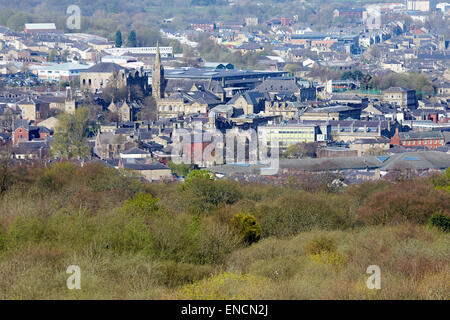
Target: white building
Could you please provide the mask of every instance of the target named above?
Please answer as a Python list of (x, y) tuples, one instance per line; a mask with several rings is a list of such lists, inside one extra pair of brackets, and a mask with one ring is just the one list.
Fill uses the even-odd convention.
[(410, 11), (416, 11), (429, 12), (435, 10), (436, 6), (436, 1), (432, 0), (407, 0), (406, 5), (407, 3), (407, 10)]
[(59, 64), (53, 64), (31, 67), (36, 70), (38, 75), (38, 79), (46, 81), (70, 81), (74, 77), (79, 75), (80, 71), (87, 69), (91, 66), (88, 65), (75, 63), (63, 63)]
[[(105, 52), (111, 55), (117, 56), (121, 56), (127, 54), (141, 54), (156, 55), (156, 47), (123, 47), (119, 48), (114, 48), (104, 49), (104, 53)], [(159, 47), (161, 57), (172, 57), (173, 55), (173, 48), (171, 47)]]
[(436, 9), (440, 10), (445, 15), (450, 15), (450, 3), (441, 2), (443, 3), (439, 3), (436, 5)]
[(54, 32), (56, 31), (56, 27), (54, 23), (28, 23), (24, 25), (24, 32), (26, 33), (30, 33), (49, 32)]

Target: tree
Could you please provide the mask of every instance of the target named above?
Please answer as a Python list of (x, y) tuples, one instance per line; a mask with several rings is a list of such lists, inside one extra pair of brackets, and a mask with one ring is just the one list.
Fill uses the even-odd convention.
[(129, 33), (127, 45), (130, 47), (136, 47), (137, 45), (136, 31), (135, 30), (131, 30), (130, 35)]
[(361, 85), (362, 89), (367, 90), (368, 90), (370, 81), (371, 81), (372, 77), (369, 75), (367, 74), (363, 76), (361, 80)]
[(30, 21), (32, 17), (31, 14), (23, 12), (18, 12), (16, 13), (11, 15), (8, 19), (6, 25), (10, 28), (15, 30), (18, 31), (22, 29), (23, 31), (24, 24)]
[(118, 49), (119, 48), (122, 46), (122, 35), (120, 30), (118, 30), (116, 32), (115, 45)]
[(192, 166), (183, 163), (177, 164), (176, 164), (172, 161), (168, 163), (168, 165), (172, 171), (174, 173), (178, 175), (179, 176), (188, 176), (188, 175), (192, 168)]
[(284, 66), (283, 70), (286, 71), (291, 72), (289, 73), (293, 74), (301, 69), (301, 67), (297, 64), (289, 63)]
[(67, 59), (69, 55), (70, 54), (68, 50), (67, 49), (63, 51), (61, 56), (61, 60), (64, 62), (67, 62)]
[(48, 57), (48, 61), (52, 62), (56, 62), (58, 59), (58, 52), (55, 50), (51, 50)]
[(87, 107), (82, 107), (77, 109), (74, 114), (62, 113), (58, 118), (58, 124), (55, 129), (54, 140), (51, 144), (51, 152), (54, 157), (70, 159), (73, 158), (80, 158), (89, 155), (90, 150), (87, 142), (88, 132), (88, 119), (89, 111)]
[(146, 121), (155, 120), (157, 119), (156, 102), (156, 101), (152, 96), (148, 96), (144, 99), (142, 108), (139, 112), (137, 116), (138, 120), (142, 120)]
[(8, 151), (3, 150), (1, 151), (0, 152), (0, 195), (7, 191), (12, 181), (12, 174), (10, 169), (10, 165), (12, 160), (11, 153)]
[(103, 89), (102, 97), (106, 103), (110, 104), (113, 99), (116, 102), (126, 100), (128, 96), (128, 91), (126, 86), (120, 86), (118, 81), (115, 79), (109, 82), (107, 86)]
[(285, 150), (282, 156), (286, 158), (296, 158), (315, 157), (316, 155), (316, 145), (313, 143), (307, 143), (303, 142), (297, 144), (291, 145)]

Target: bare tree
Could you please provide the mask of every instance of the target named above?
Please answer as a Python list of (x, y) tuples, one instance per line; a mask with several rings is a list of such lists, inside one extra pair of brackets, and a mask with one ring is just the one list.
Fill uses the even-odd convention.
[(12, 154), (9, 148), (6, 150), (1, 150), (0, 153), (0, 195), (7, 191), (12, 181), (12, 174), (11, 170)]

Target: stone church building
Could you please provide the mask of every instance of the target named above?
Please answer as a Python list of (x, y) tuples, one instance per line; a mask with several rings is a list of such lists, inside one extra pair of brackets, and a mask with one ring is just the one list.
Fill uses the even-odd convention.
[(140, 86), (145, 95), (148, 91), (148, 78), (143, 69), (138, 70), (128, 69), (117, 64), (108, 62), (102, 62), (80, 72), (80, 89), (85, 92), (96, 93), (100, 92), (109, 85), (116, 85), (118, 88), (129, 87), (136, 85)]

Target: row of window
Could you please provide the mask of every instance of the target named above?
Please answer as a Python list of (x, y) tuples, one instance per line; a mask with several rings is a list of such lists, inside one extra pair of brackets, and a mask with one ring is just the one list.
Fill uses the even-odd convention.
[(411, 146), (416, 145), (434, 144), (438, 144), (441, 142), (438, 140), (430, 140), (422, 141), (424, 140), (417, 141), (417, 140), (415, 141), (405, 141), (404, 140), (403, 145), (407, 145)]
[(311, 130), (303, 130), (291, 131), (287, 131), (283, 130), (283, 131), (270, 130), (265, 133), (270, 134), (313, 134), (313, 131)]
[(188, 109), (184, 110), (186, 109), (182, 106), (174, 106), (168, 105), (170, 106), (159, 106), (158, 110), (161, 112), (186, 112), (193, 112), (191, 113), (200, 112), (205, 112), (198, 108)]

